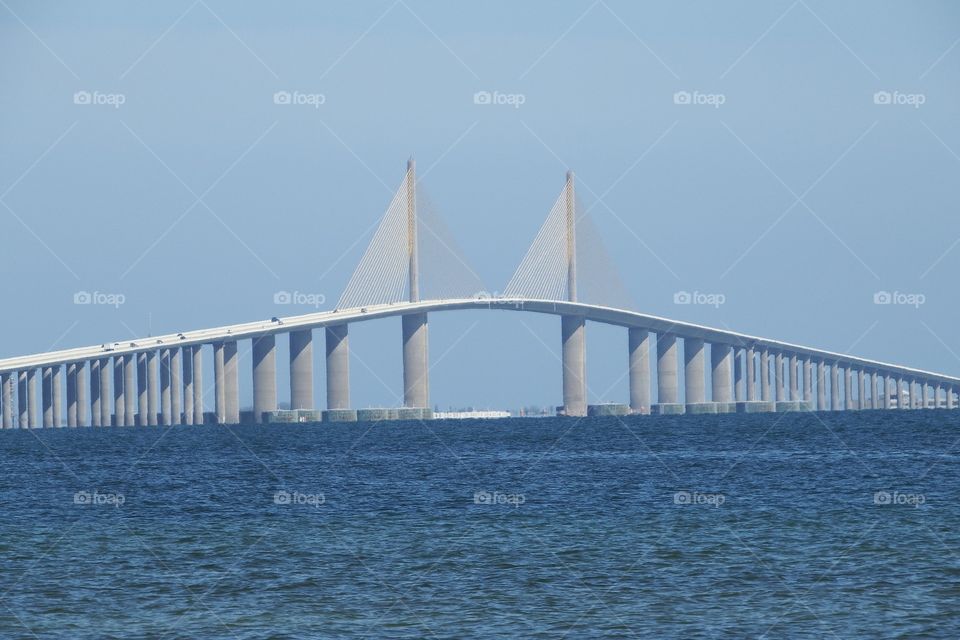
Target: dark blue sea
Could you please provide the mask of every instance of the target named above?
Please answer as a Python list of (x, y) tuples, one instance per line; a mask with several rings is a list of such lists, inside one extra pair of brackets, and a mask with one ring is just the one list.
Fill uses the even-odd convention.
[(924, 638), (960, 638), (960, 411), (869, 412), (645, 418), (538, 419), (211, 427), (68, 429), (0, 432), (0, 638)]

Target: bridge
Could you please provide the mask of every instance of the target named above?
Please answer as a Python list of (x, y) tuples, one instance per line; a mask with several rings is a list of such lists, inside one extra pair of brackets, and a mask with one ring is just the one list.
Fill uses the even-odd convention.
[[(559, 315), (562, 352), (562, 414), (576, 417), (611, 408), (587, 405), (585, 325), (587, 321), (625, 327), (630, 399), (621, 412), (659, 414), (888, 409), (956, 408), (960, 378), (904, 366), (646, 314), (626, 308), (616, 278), (576, 193), (574, 174), (569, 171), (559, 197), (502, 295), (484, 294), (481, 281), (460, 256), (416, 178), (416, 164), (410, 160), (404, 178), (334, 310), (0, 359), (0, 412), (3, 429), (69, 426), (142, 426), (273, 421), (277, 419), (341, 421), (345, 420), (431, 417), (429, 394), (428, 315), (440, 312), (483, 309)], [(350, 403), (349, 325), (394, 316), (402, 317), (403, 408), (354, 410)], [(251, 340), (253, 414), (240, 416), (238, 342)], [(314, 403), (313, 330), (324, 330), (327, 410), (318, 412)], [(278, 411), (276, 336), (289, 341), (289, 412)], [(205, 351), (214, 371), (214, 402), (208, 412), (203, 387)], [(709, 346), (710, 392), (707, 397), (707, 350)], [(683, 366), (681, 370), (678, 340), (683, 342)]]

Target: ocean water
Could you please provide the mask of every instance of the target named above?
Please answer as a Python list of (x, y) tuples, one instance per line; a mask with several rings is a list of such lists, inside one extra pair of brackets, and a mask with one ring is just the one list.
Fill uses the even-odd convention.
[(548, 419), (210, 427), (0, 431), (0, 638), (742, 638), (960, 638), (960, 412), (871, 411), (862, 413), (636, 418)]

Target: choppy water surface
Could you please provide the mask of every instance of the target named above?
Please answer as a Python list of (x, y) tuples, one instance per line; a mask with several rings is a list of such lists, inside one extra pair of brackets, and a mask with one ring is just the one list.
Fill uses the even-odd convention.
[(0, 432), (0, 638), (563, 637), (711, 638), (744, 637), (874, 638), (960, 637), (960, 412), (876, 412), (807, 415), (515, 420), (472, 422), (52, 430)]

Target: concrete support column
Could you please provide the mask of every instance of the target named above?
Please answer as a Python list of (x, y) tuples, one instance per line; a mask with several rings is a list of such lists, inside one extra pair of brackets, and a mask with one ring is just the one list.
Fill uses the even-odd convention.
[[(312, 336), (314, 332), (310, 329), (289, 332), (289, 342), (290, 396), (290, 408), (294, 410), (311, 410), (315, 409), (314, 400)], [(342, 325), (345, 331), (348, 325)]]
[(170, 374), (170, 353), (169, 349), (165, 348), (160, 350), (160, 375), (159, 379), (160, 387), (160, 424), (164, 426), (170, 426), (172, 416), (171, 405)]
[(277, 411), (276, 362), (276, 338), (273, 334), (252, 338), (253, 394), (253, 422), (262, 423), (266, 422), (266, 412)]
[(745, 386), (743, 366), (743, 349), (737, 348), (733, 352), (734, 380), (734, 400), (737, 402), (743, 402), (745, 399)]
[(647, 329), (633, 328), (628, 328), (628, 335), (630, 406), (632, 413), (643, 414), (649, 414), (650, 410), (651, 396), (650, 366), (649, 355), (649, 333)]
[[(909, 390), (906, 382), (903, 377), (897, 377), (897, 388), (898, 408), (906, 410), (909, 409), (912, 401), (912, 394), (909, 394)], [(905, 400), (904, 396), (905, 391), (909, 395)]]
[[(562, 332), (562, 363), (563, 397), (564, 414), (570, 416), (585, 416), (587, 409), (587, 400), (585, 374), (585, 319), (581, 316), (561, 316)], [(406, 401), (407, 375), (406, 358), (407, 331), (405, 327), (404, 333), (405, 339), (404, 361), (405, 397)], [(409, 316), (403, 316), (405, 320)]]
[(224, 387), (225, 418), (228, 424), (239, 424), (240, 420), (239, 405), (239, 385), (237, 341), (224, 342), (223, 349), (225, 386)]
[(812, 362), (809, 357), (805, 357), (802, 362), (803, 374), (803, 390), (802, 397), (804, 402), (807, 403), (809, 408), (812, 408), (813, 394), (813, 371)]
[(135, 426), (138, 395), (137, 397), (136, 374), (136, 354), (127, 354), (123, 356), (124, 396), (124, 426)]
[(113, 383), (114, 405), (113, 426), (123, 426), (125, 423), (125, 411), (124, 374), (124, 365), (122, 356), (114, 356), (112, 360), (113, 372)]
[(711, 348), (712, 380), (712, 401), (727, 403), (732, 401), (731, 370), (732, 366), (732, 345), (712, 343)]
[(101, 420), (102, 416), (101, 403), (101, 393), (100, 389), (101, 379), (100, 371), (101, 361), (99, 359), (90, 361), (90, 389), (91, 411), (91, 426), (96, 427), (102, 426)]
[(178, 347), (174, 347), (168, 351), (170, 368), (169, 372), (170, 380), (169, 386), (170, 394), (170, 425), (180, 425), (182, 422), (182, 406), (181, 401), (182, 395), (182, 383), (181, 374), (182, 368), (181, 349)]
[(928, 408), (930, 401), (930, 386), (927, 381), (921, 381), (921, 388), (922, 392), (921, 395), (921, 399), (922, 403), (921, 408), (924, 409)]
[(777, 351), (775, 355), (774, 379), (775, 385), (775, 398), (777, 402), (784, 401), (785, 399), (785, 389), (783, 377), (784, 377), (783, 356), (782, 352)]
[(111, 409), (110, 378), (111, 380), (111, 361), (108, 357), (100, 359), (99, 374), (100, 380), (99, 384), (100, 400), (99, 406), (100, 410), (100, 422), (102, 427), (110, 427), (112, 418)]
[(343, 325), (329, 326), (325, 328), (326, 382), (326, 409), (331, 410), (350, 409), (349, 360), (349, 344), (348, 325)]
[(859, 386), (858, 393), (858, 399), (857, 408), (864, 411), (867, 407), (866, 396), (866, 378), (868, 374), (861, 369), (856, 372), (858, 379)]
[(146, 352), (136, 354), (137, 372), (138, 426), (149, 426), (149, 416), (150, 412), (149, 408), (148, 385), (148, 356)]
[(874, 371), (870, 373), (871, 385), (871, 409), (880, 409), (882, 405), (880, 398), (880, 393), (878, 390), (878, 373)]
[(42, 424), (44, 428), (49, 428), (53, 427), (52, 392), (52, 367), (44, 367), (41, 369), (42, 375), (41, 393), (42, 405)]
[(52, 418), (54, 427), (61, 427), (63, 423), (63, 413), (62, 409), (63, 397), (63, 372), (63, 364), (57, 364), (52, 367), (51, 391), (52, 397)]
[(942, 390), (943, 388), (941, 383), (937, 383), (934, 389), (933, 396), (933, 408), (940, 408), (941, 404)]
[(147, 368), (148, 424), (150, 426), (157, 426), (159, 422), (159, 399), (158, 392), (160, 376), (158, 361), (158, 355), (156, 351), (152, 350), (147, 353)]
[(820, 411), (824, 411), (828, 408), (826, 392), (826, 369), (824, 361), (822, 359), (817, 361), (817, 409)]
[(853, 386), (852, 373), (850, 365), (848, 363), (844, 368), (844, 392), (845, 410), (854, 410)]
[(78, 426), (89, 426), (90, 422), (87, 416), (88, 406), (86, 379), (86, 362), (82, 361), (77, 363), (76, 368), (76, 390), (77, 412), (77, 422)]
[(756, 400), (756, 387), (755, 364), (755, 351), (753, 345), (746, 348), (746, 400), (749, 402)]
[(954, 388), (949, 385), (946, 388), (946, 409), (954, 409)]
[(678, 403), (678, 358), (675, 334), (657, 333), (657, 368), (658, 404), (671, 404)]
[(181, 348), (182, 368), (183, 418), (183, 423), (187, 425), (192, 425), (194, 421), (193, 400), (193, 368), (192, 347), (186, 346)]
[(37, 380), (38, 374), (36, 368), (30, 368), (27, 373), (27, 378), (28, 418), (29, 428), (36, 428), (40, 427), (41, 423), (37, 402), (37, 388), (38, 384)]
[(800, 401), (800, 383), (798, 373), (798, 358), (795, 353), (790, 355), (789, 361), (790, 377), (790, 401)]
[(699, 338), (683, 338), (685, 368), (684, 372), (685, 392), (685, 403), (690, 404), (704, 403), (706, 399), (705, 392), (705, 376), (704, 341)]
[[(427, 317), (426, 313), (402, 315), (404, 407), (429, 407), (429, 374)], [(568, 411), (568, 415), (586, 415), (586, 405), (584, 363), (584, 318), (563, 316), (562, 321), (563, 345), (563, 381), (564, 404)]]
[(760, 355), (761, 390), (761, 400), (766, 402), (771, 400), (770, 389), (769, 351), (767, 348), (763, 348)]
[(895, 397), (895, 385), (892, 376), (886, 375), (884, 378), (883, 389), (884, 387), (884, 409), (892, 409), (893, 401), (892, 397)]
[(223, 424), (226, 422), (225, 391), (226, 384), (224, 370), (224, 362), (223, 343), (216, 343), (213, 345), (214, 353), (215, 400), (215, 410), (216, 420), (218, 424)]
[(67, 363), (67, 370), (66, 391), (67, 401), (67, 427), (77, 427), (77, 378), (76, 374), (77, 370), (77, 363)]
[(2, 408), (3, 412), (2, 425), (3, 429), (11, 429), (14, 425), (14, 388), (13, 377), (17, 374), (8, 372), (0, 375), (0, 387), (2, 387)]
[(21, 371), (17, 373), (18, 385), (18, 428), (29, 428), (28, 405), (28, 377), (26, 371)]
[(830, 367), (831, 369), (831, 403), (830, 410), (837, 411), (842, 409), (840, 392), (841, 382), (838, 362), (833, 362)]
[(204, 424), (204, 405), (202, 345), (197, 344), (192, 347), (192, 352), (193, 364), (192, 368), (193, 378), (193, 422), (196, 426)]

